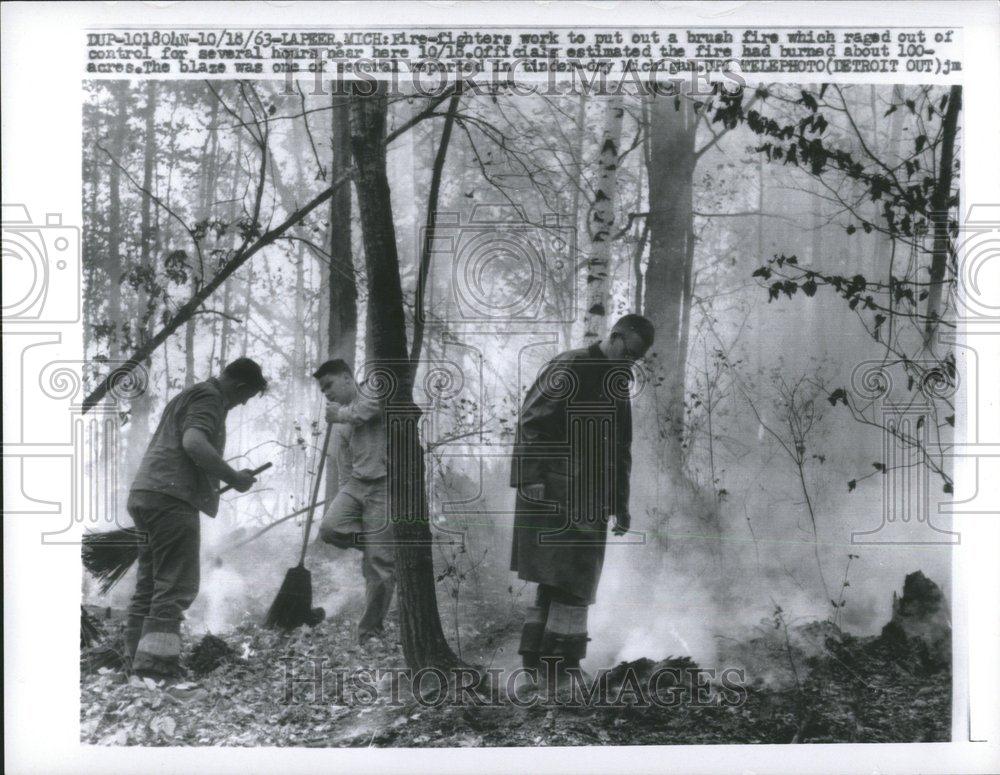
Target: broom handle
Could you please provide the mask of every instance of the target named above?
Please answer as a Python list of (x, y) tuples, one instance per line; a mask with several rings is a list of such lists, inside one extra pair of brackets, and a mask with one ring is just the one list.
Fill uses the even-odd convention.
[[(255, 476), (272, 467), (274, 463), (269, 462), (251, 471), (251, 475)], [(220, 495), (233, 489), (233, 485), (226, 485), (219, 490), (218, 493)]]
[(320, 485), (327, 461), (327, 451), (332, 431), (332, 423), (328, 423), (322, 448), (321, 457), (316, 472), (312, 496), (304, 530), (303, 544), (301, 550), (299, 566), (304, 566), (304, 562), (307, 551), (312, 522), (317, 504)]

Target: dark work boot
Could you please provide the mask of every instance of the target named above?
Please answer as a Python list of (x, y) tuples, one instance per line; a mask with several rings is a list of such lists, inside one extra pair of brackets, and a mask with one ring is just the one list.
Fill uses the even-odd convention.
[(540, 666), (541, 646), (545, 628), (545, 610), (534, 606), (527, 609), (525, 621), (523, 625), (518, 652), (521, 656), (523, 668), (536, 669)]
[(524, 703), (534, 698), (538, 689), (541, 664), (541, 644), (544, 633), (546, 609), (539, 606), (532, 606), (527, 609), (524, 623), (522, 629), (518, 652), (521, 657), (523, 670), (513, 674), (507, 682), (507, 696), (516, 703)]
[(545, 666), (545, 686), (547, 695), (550, 699), (561, 702), (571, 694), (573, 679), (584, 680), (579, 662), (586, 656), (587, 632), (587, 616), (588, 610), (586, 605), (574, 605), (553, 601), (550, 605), (541, 645), (542, 661)]
[(571, 672), (576, 671), (582, 675), (581, 660), (586, 652), (586, 644), (589, 639), (585, 636), (552, 636), (547, 633), (543, 648), (544, 654), (540, 661), (549, 673), (554, 667), (557, 682), (563, 683)]

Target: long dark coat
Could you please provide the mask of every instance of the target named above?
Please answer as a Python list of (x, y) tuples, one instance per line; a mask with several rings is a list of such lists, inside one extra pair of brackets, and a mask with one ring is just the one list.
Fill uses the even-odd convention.
[[(629, 396), (632, 374), (627, 364), (608, 360), (596, 343), (588, 348), (563, 352), (547, 364), (526, 394), (518, 424), (513, 454), (510, 485), (517, 488), (511, 567), (524, 580), (550, 585), (593, 603), (603, 566), (609, 516), (627, 513), (631, 462), (631, 406)], [(529, 500), (522, 491), (526, 485), (544, 483), (545, 495), (542, 501)]]

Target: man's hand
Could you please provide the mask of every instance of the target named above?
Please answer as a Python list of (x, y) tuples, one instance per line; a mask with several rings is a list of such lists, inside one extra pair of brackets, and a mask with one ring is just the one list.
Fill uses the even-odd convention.
[(251, 469), (243, 469), (235, 473), (237, 475), (229, 482), (238, 492), (247, 492), (256, 482), (256, 478)]
[(613, 530), (613, 534), (620, 536), (628, 532), (630, 528), (631, 518), (628, 512), (614, 515), (615, 522)]
[(544, 483), (533, 483), (531, 484), (523, 485), (522, 490), (523, 495), (528, 499), (538, 501), (544, 500), (545, 494), (545, 488)]
[(343, 421), (339, 417), (339, 413), (342, 407), (336, 402), (331, 401), (326, 404), (325, 417), (327, 423), (339, 423)]

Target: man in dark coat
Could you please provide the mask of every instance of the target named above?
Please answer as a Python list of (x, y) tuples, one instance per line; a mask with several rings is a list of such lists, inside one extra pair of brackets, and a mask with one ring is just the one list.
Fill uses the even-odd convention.
[(510, 485), (517, 488), (511, 567), (521, 579), (538, 583), (535, 605), (528, 609), (519, 649), (525, 668), (538, 669), (548, 657), (565, 669), (576, 669), (586, 653), (588, 606), (594, 602), (604, 560), (608, 521), (614, 516), (616, 534), (624, 534), (630, 526), (629, 499), (632, 365), (645, 354), (653, 342), (653, 325), (640, 315), (626, 315), (615, 323), (608, 338), (589, 347), (560, 353), (544, 367), (524, 398), (514, 446)]

